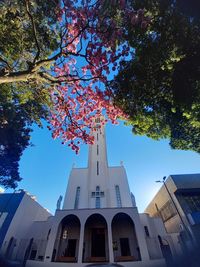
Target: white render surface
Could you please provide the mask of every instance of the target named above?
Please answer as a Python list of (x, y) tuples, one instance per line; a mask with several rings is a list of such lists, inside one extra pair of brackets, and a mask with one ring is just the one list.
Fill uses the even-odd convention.
[[(108, 240), (109, 262), (114, 262), (114, 255), (112, 247), (113, 238), (112, 227), (112, 222), (115, 215), (120, 214), (125, 214), (129, 216), (132, 220), (134, 224), (136, 237), (138, 244), (140, 248), (141, 257), (141, 261), (127, 262), (121, 262), (119, 263), (126, 267), (133, 266), (149, 267), (158, 266), (165, 266), (165, 262), (160, 253), (160, 250), (155, 253), (157, 253), (154, 259), (150, 259), (144, 232), (143, 225), (141, 224), (140, 217), (138, 213), (137, 208), (106, 208), (104, 209), (91, 209), (67, 210), (57, 210), (54, 218), (52, 224), (51, 232), (49, 237), (49, 241), (47, 245), (44, 261), (45, 262), (33, 261), (28, 260), (26, 266), (30, 267), (41, 266), (55, 266), (55, 267), (64, 265), (64, 263), (51, 262), (51, 256), (53, 252), (54, 246), (57, 236), (59, 227), (62, 220), (68, 216), (75, 215), (79, 219), (80, 223), (80, 232), (78, 258), (78, 263), (65, 263), (68, 267), (75, 266), (85, 266), (88, 264), (82, 262), (82, 255), (83, 247), (82, 243), (84, 238), (85, 226), (87, 220), (91, 215), (95, 214), (99, 214), (103, 216), (106, 221), (108, 230)], [(124, 229), (124, 231), (121, 231), (121, 236), (128, 234), (128, 229)], [(158, 241), (152, 244), (158, 246)], [(159, 228), (156, 232), (159, 233)], [(134, 250), (134, 244), (132, 248)]]
[[(20, 231), (17, 239), (18, 245), (22, 244), (20, 252), (13, 258), (23, 261), (29, 248), (29, 254), (26, 261), (26, 267), (82, 267), (97, 262), (118, 263), (125, 267), (164, 267), (165, 263), (157, 236), (169, 238), (160, 219), (152, 219), (146, 214), (139, 214), (135, 203), (135, 199), (129, 188), (128, 180), (124, 166), (108, 167), (105, 134), (104, 127), (98, 128), (98, 122), (93, 126), (97, 129), (93, 133), (95, 140), (95, 144), (89, 147), (89, 151), (88, 164), (87, 168), (72, 168), (69, 178), (63, 205), (63, 209), (57, 209), (54, 216), (45, 215), (41, 212), (32, 210), (33, 215), (25, 225), (24, 232)], [(92, 252), (97, 243), (95, 238), (100, 235), (104, 243), (104, 255), (99, 256)], [(8, 239), (17, 232), (17, 227), (20, 222), (20, 218), (14, 222), (15, 228)], [(124, 254), (123, 246), (126, 242), (129, 252)], [(69, 248), (70, 242), (75, 244), (72, 254)], [(148, 228), (149, 236), (146, 235), (145, 228)], [(22, 205), (22, 210), (26, 208)], [(31, 259), (31, 254), (34, 259)]]
[(13, 249), (12, 255), (12, 259), (16, 259), (18, 257), (17, 254), (20, 244), (19, 240), (21, 240), (29, 230), (34, 221), (38, 220), (43, 222), (46, 223), (46, 221), (51, 214), (29, 195), (25, 193), (19, 206), (17, 209), (7, 232), (4, 239), (0, 252), (3, 256), (6, 250), (6, 249), (9, 242), (12, 237), (16, 240)]
[(89, 149), (88, 168), (73, 168), (70, 175), (67, 188), (63, 206), (63, 209), (74, 209), (76, 194), (77, 187), (80, 187), (80, 197), (79, 202), (78, 209), (86, 208), (95, 208), (95, 197), (91, 197), (92, 192), (95, 192), (97, 186), (99, 186), (101, 192), (104, 192), (104, 196), (100, 200), (101, 204), (100, 208), (113, 208), (117, 207), (116, 193), (115, 186), (119, 186), (121, 201), (121, 207), (132, 207), (133, 205), (131, 197), (131, 193), (129, 187), (126, 172), (124, 166), (110, 167), (108, 166), (107, 157), (106, 147), (105, 132), (104, 128), (99, 129), (97, 128), (93, 135), (95, 139), (95, 145), (90, 145)]

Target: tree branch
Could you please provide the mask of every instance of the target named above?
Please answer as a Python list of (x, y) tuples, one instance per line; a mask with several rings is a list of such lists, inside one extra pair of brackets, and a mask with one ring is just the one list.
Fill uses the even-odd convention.
[(12, 69), (8, 62), (5, 60), (0, 56), (0, 61), (4, 63), (8, 68), (10, 71)]
[(31, 80), (29, 79), (34, 78), (35, 74), (36, 73), (31, 73), (30, 70), (25, 70), (27, 71), (23, 71), (8, 73), (9, 74), (0, 75), (0, 84), (7, 83), (18, 82), (22, 81), (20, 82)]
[(36, 61), (39, 57), (41, 49), (40, 51), (40, 48), (39, 43), (37, 39), (36, 27), (34, 21), (32, 14), (30, 13), (29, 4), (29, 0), (25, 0), (25, 4), (27, 13), (30, 19), (33, 31), (34, 37), (36, 44), (37, 48), (37, 52), (33, 62), (33, 66), (34, 65)]

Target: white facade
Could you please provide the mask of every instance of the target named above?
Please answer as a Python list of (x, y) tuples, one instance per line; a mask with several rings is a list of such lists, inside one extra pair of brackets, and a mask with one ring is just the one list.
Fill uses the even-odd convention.
[(126, 172), (123, 166), (112, 167), (108, 167), (104, 127), (99, 127), (101, 122), (97, 120), (94, 126), (94, 132), (95, 144), (89, 147), (88, 168), (73, 168), (70, 175), (62, 209), (57, 209), (54, 217), (50, 217), (45, 221), (34, 221), (27, 231), (23, 236), (23, 240), (29, 240), (24, 249), (25, 253), (20, 256), (25, 263), (26, 260), (26, 267), (59, 267), (64, 265), (67, 267), (81, 267), (93, 263), (119, 263), (125, 267), (158, 267), (165, 266), (165, 262), (162, 249), (163, 247), (162, 240), (169, 238), (160, 219), (153, 219), (145, 214), (139, 214), (135, 203), (135, 199), (129, 188)]
[[(90, 145), (89, 149), (88, 168), (73, 168), (70, 175), (64, 202), (63, 209), (91, 208), (96, 208), (96, 201), (100, 201), (100, 208), (132, 207), (132, 203), (131, 194), (128, 183), (126, 172), (123, 166), (112, 167), (108, 167), (106, 145), (105, 136), (105, 132), (104, 128), (98, 128), (98, 122), (94, 132), (95, 143), (94, 145)], [(78, 199), (76, 203), (76, 198), (77, 194), (79, 194)], [(78, 189), (81, 192), (77, 192)], [(100, 198), (97, 200), (98, 196)]]

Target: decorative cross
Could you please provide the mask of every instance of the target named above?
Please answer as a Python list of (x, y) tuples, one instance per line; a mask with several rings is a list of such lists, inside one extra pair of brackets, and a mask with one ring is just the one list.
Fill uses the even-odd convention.
[(92, 191), (91, 193), (91, 197), (104, 197), (104, 191), (100, 191), (100, 187), (98, 186), (96, 186), (96, 191)]

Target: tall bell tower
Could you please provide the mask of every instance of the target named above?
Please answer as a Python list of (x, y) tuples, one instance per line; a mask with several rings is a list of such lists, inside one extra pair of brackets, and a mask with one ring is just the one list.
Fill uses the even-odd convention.
[(63, 209), (92, 209), (122, 207), (132, 207), (133, 203), (129, 187), (126, 173), (125, 169), (123, 165), (110, 167), (108, 166), (106, 142), (105, 129), (104, 125), (105, 121), (104, 117), (99, 117), (101, 118), (96, 118), (93, 124), (92, 134), (94, 137), (94, 144), (89, 146), (88, 164), (87, 168), (72, 168), (69, 179), (64, 202)]
[(100, 117), (95, 119), (93, 128), (94, 144), (89, 146), (88, 167), (88, 187), (90, 192), (88, 201), (89, 203), (89, 207), (110, 207), (109, 180), (109, 176), (107, 156), (106, 142), (104, 122), (104, 117)]

